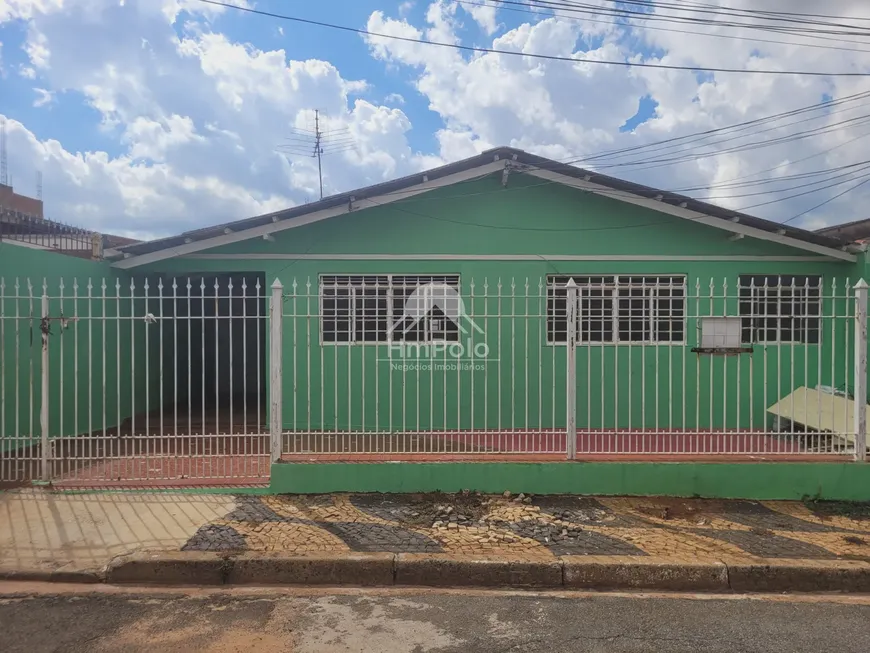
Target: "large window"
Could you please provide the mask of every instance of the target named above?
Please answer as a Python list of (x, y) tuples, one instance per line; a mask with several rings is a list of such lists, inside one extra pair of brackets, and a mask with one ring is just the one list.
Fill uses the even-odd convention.
[(814, 344), (819, 342), (821, 290), (822, 280), (820, 276), (750, 275), (740, 275), (739, 281), (742, 339), (744, 343), (759, 343), (790, 342)]
[(683, 276), (549, 276), (548, 281), (548, 300), (547, 319), (548, 339), (550, 343), (567, 342), (567, 284), (572, 278), (577, 287), (578, 302), (576, 327), (578, 342), (597, 343), (622, 343), (683, 342), (685, 335), (685, 310), (686, 282)]
[(457, 319), (463, 309), (459, 295), (460, 284), (459, 275), (404, 275), (368, 275), (364, 276), (320, 276), (320, 289), (322, 329), (322, 341), (332, 343), (399, 342), (434, 343), (459, 341), (460, 325)]

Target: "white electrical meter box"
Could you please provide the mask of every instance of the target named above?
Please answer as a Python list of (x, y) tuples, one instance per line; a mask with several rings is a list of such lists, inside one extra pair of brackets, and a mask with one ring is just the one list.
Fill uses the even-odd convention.
[(701, 329), (700, 348), (705, 349), (737, 349), (743, 346), (741, 342), (742, 319), (738, 317), (704, 317), (700, 319)]

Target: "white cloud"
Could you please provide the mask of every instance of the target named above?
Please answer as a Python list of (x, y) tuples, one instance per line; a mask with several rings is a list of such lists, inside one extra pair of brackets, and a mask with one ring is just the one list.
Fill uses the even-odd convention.
[[(437, 135), (442, 159), (452, 160), (494, 145), (509, 144), (552, 157), (566, 159), (729, 125), (819, 102), (825, 93), (840, 97), (866, 89), (858, 79), (793, 76), (717, 74), (701, 81), (691, 72), (585, 63), (581, 60), (642, 61), (701, 67), (870, 71), (870, 54), (704, 36), (709, 33), (838, 46), (835, 42), (754, 30), (634, 21), (638, 27), (608, 25), (614, 18), (560, 11), (555, 17), (542, 13), (536, 24), (526, 23), (493, 39), (491, 47), (507, 51), (575, 57), (576, 64), (497, 54), (467, 55), (441, 48), (374, 37), (367, 39), (373, 56), (413, 75), (416, 87), (446, 124)], [(772, 147), (689, 159), (677, 165), (626, 166), (600, 160), (595, 164), (604, 172), (661, 187), (676, 189), (712, 185), (761, 171), (761, 179), (782, 173), (782, 169), (767, 170), (784, 161), (794, 161), (789, 174), (819, 170), (863, 160), (862, 146), (848, 141), (870, 135), (867, 124), (858, 121), (828, 133)], [(374, 32), (455, 43), (454, 6), (445, 0), (432, 3), (423, 26), (378, 11), (371, 13), (367, 28)], [(803, 188), (764, 197), (748, 195), (754, 192), (787, 188), (786, 184), (696, 191), (696, 196), (715, 197), (718, 203), (737, 208), (799, 192)], [(840, 221), (864, 216), (858, 208), (870, 198), (870, 186), (813, 214), (812, 220)], [(829, 191), (757, 208), (760, 215), (782, 220), (844, 188), (836, 187)], [(848, 111), (772, 131), (762, 138), (783, 137), (805, 128), (818, 128), (861, 113), (857, 104)], [(648, 95), (659, 105), (654, 116), (628, 134), (619, 129), (637, 110), (639, 99)], [(870, 18), (870, 4), (856, 1), (827, 6), (824, 13)], [(744, 0), (719, 0), (722, 6), (777, 10), (775, 3)], [(637, 39), (663, 54), (642, 56)], [(702, 154), (727, 147), (729, 143), (695, 148)], [(818, 13), (818, 5), (805, 0), (802, 11)], [(641, 29), (649, 26), (679, 29), (687, 33)], [(731, 145), (751, 145), (751, 139), (732, 140)], [(680, 10), (679, 15), (701, 17), (702, 13)], [(675, 14), (674, 9), (656, 8), (661, 13)], [(629, 156), (611, 162), (625, 165)]]
[(412, 0), (406, 0), (399, 5), (398, 9), (400, 16), (406, 16), (412, 10), (416, 3)]
[(54, 101), (54, 92), (41, 88), (36, 87), (33, 89), (37, 96), (33, 103), (33, 107), (40, 107), (48, 105)]
[[(866, 89), (864, 79), (720, 74), (701, 78), (689, 72), (595, 64), (589, 61), (646, 61), (688, 66), (820, 70), (870, 70), (870, 53), (811, 48), (808, 44), (869, 49), (864, 45), (748, 29), (634, 21), (636, 26), (612, 25), (612, 16), (542, 10), (514, 29), (498, 34), (496, 4), (473, 0), (484, 7), (439, 0), (371, 13), (366, 27), (373, 32), (459, 44), (462, 20), (470, 16), (490, 38), (479, 44), (513, 52), (575, 57), (576, 64), (494, 53), (480, 54), (374, 37), (366, 39), (375, 65), (388, 67), (391, 79), (412, 83), (441, 121), (435, 128), (436, 152), (416, 153), (407, 144), (412, 118), (402, 108), (404, 98), (392, 88), (346, 77), (333, 63), (236, 41), (216, 31), (211, 21), (225, 10), (193, 0), (0, 0), (0, 21), (25, 21), (27, 64), (18, 68), (20, 76), (38, 80), (37, 101), (83, 102), (98, 112), (104, 135), (120, 144), (116, 151), (71, 153), (58, 141), (40, 139), (25, 125), (10, 120), (10, 158), (17, 178), (31, 178), (37, 168), (44, 171), (48, 212), (55, 218), (126, 233), (163, 234), (287, 206), (317, 196), (317, 169), (311, 157), (281, 155), (277, 147), (293, 128), (308, 128), (315, 108), (322, 109), (329, 128), (347, 135), (353, 147), (326, 157), (326, 192), (345, 190), (470, 155), (498, 145), (512, 145), (563, 160), (716, 128), (818, 102), (824, 94), (840, 97)], [(698, 188), (694, 194), (737, 209), (769, 198), (748, 193), (797, 185), (788, 176), (862, 161), (870, 135), (870, 121), (834, 127), (837, 121), (862, 115), (857, 105), (807, 123), (775, 129), (753, 138), (758, 142), (829, 124), (830, 132), (768, 148), (756, 148), (752, 138), (710, 143), (677, 165), (625, 166), (638, 156), (595, 160), (600, 171), (665, 188)], [(807, 225), (859, 218), (870, 196), (870, 185), (807, 216)], [(786, 218), (844, 189), (838, 188), (757, 209), (765, 217)], [(656, 115), (627, 134), (619, 131), (646, 95), (657, 103)], [(870, 2), (844, 0), (824, 8), (831, 15), (870, 17)], [(754, 174), (783, 180), (777, 186), (704, 188)], [(781, 11), (778, 0), (713, 0), (722, 6)], [(793, 0), (788, 11), (820, 14), (817, 1)], [(748, 149), (706, 157), (704, 152), (744, 144)], [(710, 17), (699, 9), (678, 11), (688, 17)], [(409, 23), (412, 9), (425, 9), (424, 18)], [(739, 40), (731, 36), (766, 38), (778, 44)], [(612, 8), (609, 0), (588, 0), (589, 4)], [(674, 8), (656, 7), (655, 12), (674, 14)]]
[(287, 207), (317, 194), (317, 165), (309, 158), (287, 158), (277, 148), (293, 125), (304, 125), (314, 108), (324, 109), (332, 129), (343, 129), (355, 148), (328, 156), (323, 177), (327, 193), (382, 181), (418, 168), (419, 157), (409, 149), (405, 135), (412, 125), (402, 111), (349, 97), (368, 90), (366, 81), (345, 79), (329, 61), (289, 59), (283, 50), (262, 50), (211, 31), (207, 20), (177, 11), (184, 3), (165, 2), (157, 7), (148, 0), (127, 0), (122, 6), (112, 0), (87, 0), (86, 12), (78, 5), (49, 12), (30, 12), (27, 27), (31, 65), (39, 70), (44, 93), (64, 92), (63, 103), (80, 98), (100, 114), (105, 134), (121, 143), (121, 153), (69, 152), (57, 141), (40, 141), (25, 125), (10, 119), (10, 166), (16, 177), (29, 178), (38, 169), (44, 170), (47, 210), (54, 218), (118, 232), (146, 235), (164, 234)]
[(462, 5), (463, 9), (468, 12), (486, 34), (491, 35), (499, 28), (496, 19), (496, 4), (490, 0), (480, 0), (476, 3), (468, 3)]

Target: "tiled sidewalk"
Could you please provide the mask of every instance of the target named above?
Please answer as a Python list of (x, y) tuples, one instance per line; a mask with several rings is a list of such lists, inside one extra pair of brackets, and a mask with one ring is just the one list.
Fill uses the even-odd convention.
[(530, 560), (550, 559), (561, 556), (648, 556), (677, 562), (786, 560), (823, 561), (850, 560), (870, 562), (870, 507), (842, 505), (688, 499), (479, 496), (475, 494), (433, 495), (352, 495), (237, 497), (235, 506), (225, 517), (209, 520), (181, 547), (185, 551), (275, 551), (298, 555), (332, 552), (439, 553)]

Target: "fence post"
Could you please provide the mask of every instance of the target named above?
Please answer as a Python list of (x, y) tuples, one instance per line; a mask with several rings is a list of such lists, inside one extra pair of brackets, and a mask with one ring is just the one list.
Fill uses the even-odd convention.
[(269, 311), (270, 327), (270, 420), (271, 462), (277, 462), (280, 458), (282, 451), (282, 434), (283, 354), (282, 350), (283, 340), (283, 284), (276, 278), (271, 287), (272, 292)]
[(566, 353), (567, 357), (566, 402), (567, 417), (566, 422), (566, 453), (567, 459), (572, 460), (576, 458), (577, 440), (576, 417), (576, 348), (577, 326), (578, 289), (573, 279), (569, 279), (567, 286), (566, 309)]
[(41, 382), (40, 405), (41, 453), (41, 477), (44, 482), (50, 481), (49, 434), (49, 335), (50, 328), (49, 309), (49, 300), (46, 287), (44, 283), (41, 301), (41, 319), (40, 323), (41, 339)]
[(867, 395), (867, 322), (868, 300), (868, 283), (862, 278), (855, 286), (856, 307), (855, 312), (855, 344), (854, 399), (855, 460), (866, 461), (867, 455), (867, 422), (866, 417)]

